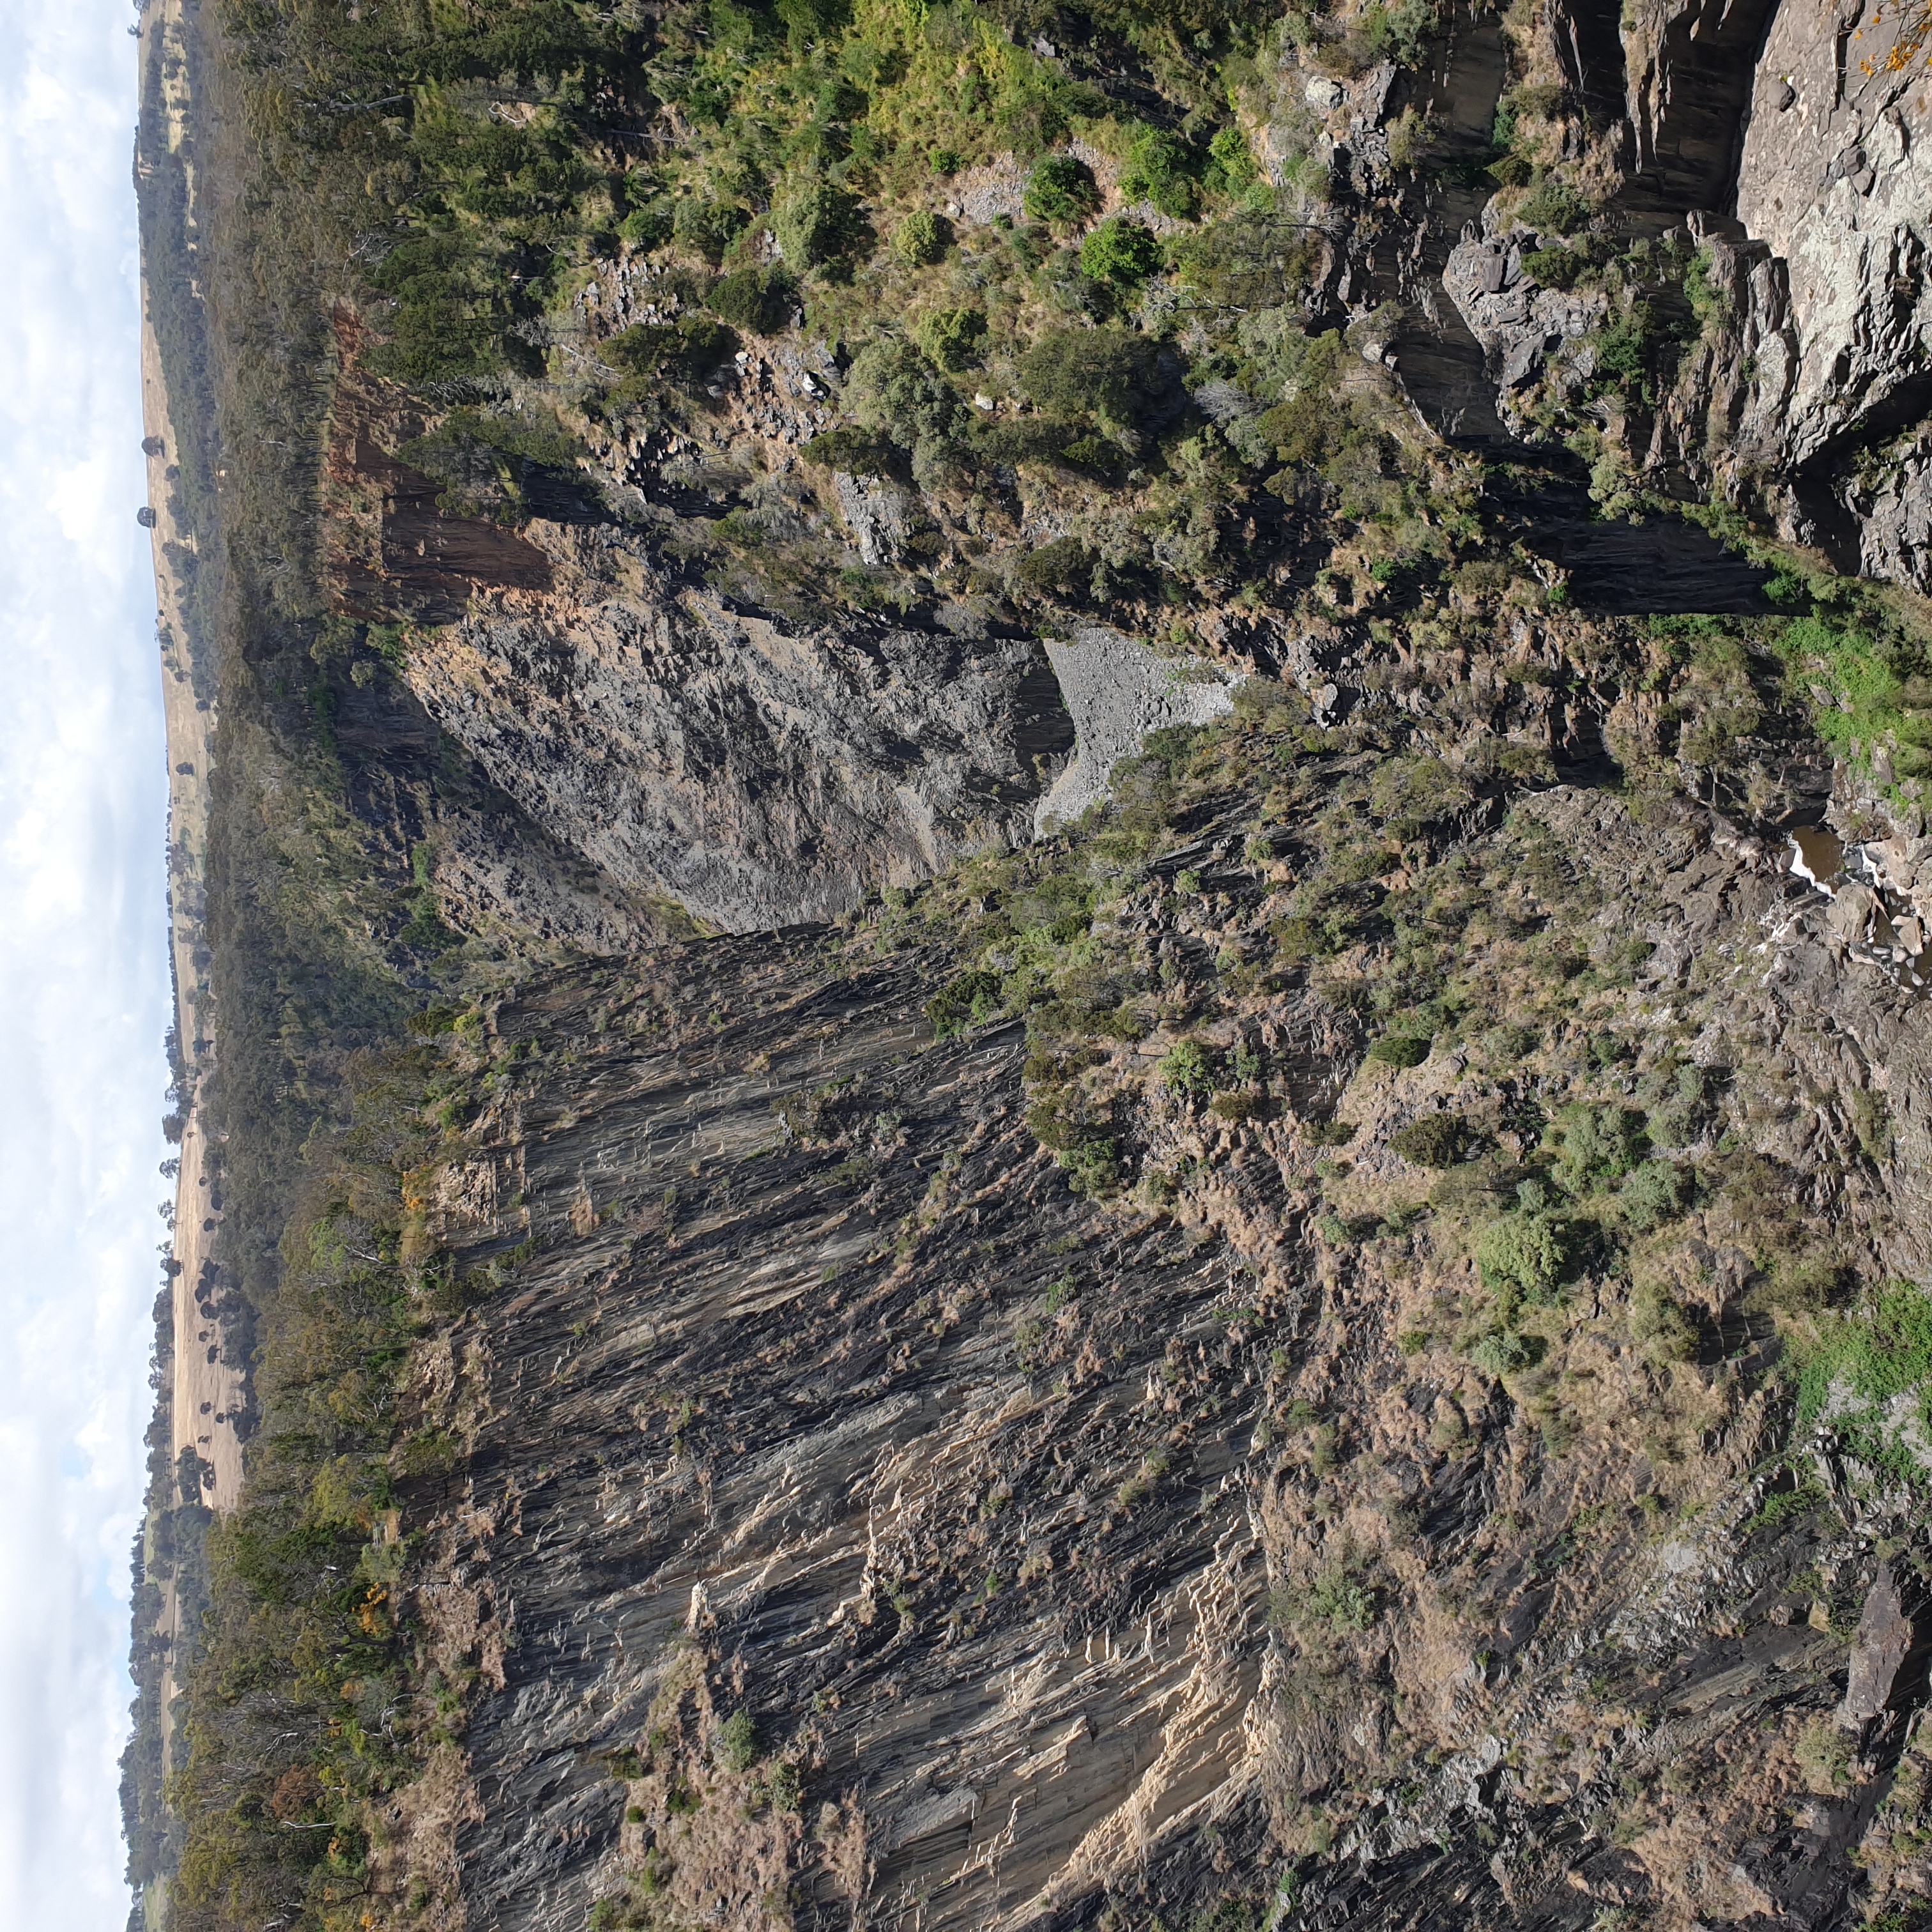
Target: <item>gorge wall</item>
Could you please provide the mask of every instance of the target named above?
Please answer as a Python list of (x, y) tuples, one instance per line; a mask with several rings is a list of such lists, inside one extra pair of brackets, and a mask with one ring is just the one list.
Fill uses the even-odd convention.
[(1918, 16), (1802, 1), (1150, 14), (1064, 7), (581, 9), (492, 0), (462, 10), (164, 10), (202, 92), (167, 97), (218, 181), (188, 284), (212, 347), (164, 368), (172, 438), (207, 379), (206, 711), (188, 712), (195, 1048), (160, 1450), (141, 1550), (130, 1835), (145, 1927), (1136, 1928), (1917, 1927), (1932, 1910), (1925, 1484), (1932, 1463), (1932, 1049), (1924, 1002), (1932, 914), (1932, 627), (1925, 617), (1925, 40)]

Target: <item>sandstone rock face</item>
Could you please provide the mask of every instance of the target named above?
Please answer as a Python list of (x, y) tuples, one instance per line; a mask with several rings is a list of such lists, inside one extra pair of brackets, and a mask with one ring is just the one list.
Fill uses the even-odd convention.
[(1652, 0), (1624, 10), (1618, 47), (1598, 23), (1593, 36), (1585, 22), (1596, 10), (1582, 5), (1567, 8), (1580, 49), (1592, 40), (1599, 92), (1615, 98), (1616, 69), (1622, 65), (1629, 167), (1642, 200), (1653, 210), (1725, 211), (1736, 176), (1761, 36), (1778, 1)]
[(1932, 582), (1932, 434), (1922, 426), (1866, 456), (1841, 482), (1843, 499), (1856, 525), (1860, 568), (1866, 574), (1922, 587)]
[(674, 592), (608, 534), (540, 526), (560, 584), (550, 596), (480, 596), (470, 616), (427, 637), (409, 659), (406, 680), (433, 718), (538, 824), (622, 890), (676, 902), (699, 921), (727, 931), (771, 927), (835, 915), (875, 886), (913, 884), (964, 852), (1030, 836), (1034, 804), (1072, 748), (1072, 728), (1038, 644), (975, 629), (917, 631), (854, 622), (832, 632), (795, 632), (766, 616), (738, 615), (700, 591)]

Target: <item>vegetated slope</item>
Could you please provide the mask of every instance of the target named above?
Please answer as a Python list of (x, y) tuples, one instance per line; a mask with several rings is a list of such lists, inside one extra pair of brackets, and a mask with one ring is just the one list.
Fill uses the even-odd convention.
[[(1731, 822), (1669, 796), (1459, 782), (1382, 706), (1325, 732), (1286, 693), (1256, 691), (1228, 724), (1163, 742), (1083, 832), (976, 866), (830, 930), (692, 944), (511, 988), (366, 1076), (355, 1128), (317, 1160), (278, 1344), (251, 1504), (218, 1535), (211, 1656), (312, 1660), (266, 1702), (203, 1687), (183, 1799), (199, 1822), (183, 1882), (229, 1884), (253, 1911), (353, 1893), (357, 1910), (490, 1924), (842, 1922), (854, 1911), (970, 1923), (1298, 1910), (1401, 1924), (1454, 1886), (1460, 1924), (1586, 1923), (1600, 1910), (1707, 1912), (1712, 1899), (1811, 1924), (1913, 1896), (1921, 1774), (1900, 1752), (1916, 1693), (1910, 1647), (1882, 1634), (1888, 1589), (1911, 1592), (1926, 1354), (1924, 1252), (1923, 1034), (1917, 1003), (1828, 901)], [(1565, 621), (1595, 666), (1548, 665), (1578, 698), (1612, 694), (1606, 646), (1684, 637)]]
[[(1801, 550), (1915, 583), (1916, 442), (1856, 465), (1857, 441), (1916, 412), (1916, 187), (1886, 59), (1810, 78), (1833, 31), (1791, 14), (1336, 13), (544, 4), (224, 9), (203, 24), (220, 212), (204, 242), (222, 527), (218, 761), (208, 878), (232, 1348), (253, 1362), (246, 1501), (208, 1528), (209, 1612), (171, 1788), (184, 1840), (166, 1909), (184, 1924), (1193, 1923), (1840, 1923), (1923, 1895), (1917, 1508), (1926, 1462), (1921, 764), (1932, 675), (1917, 604)], [(1252, 678), (1226, 722), (1156, 737), (1080, 824), (1028, 842), (1074, 744), (1042, 637), (1067, 652), (1208, 656)], [(1814, 190), (1856, 225), (1794, 223), (1774, 259), (1719, 211)], [(1828, 900), (1789, 870), (1782, 832), (1832, 814), (1847, 867)], [(1812, 132), (1766, 161), (1768, 115)]]

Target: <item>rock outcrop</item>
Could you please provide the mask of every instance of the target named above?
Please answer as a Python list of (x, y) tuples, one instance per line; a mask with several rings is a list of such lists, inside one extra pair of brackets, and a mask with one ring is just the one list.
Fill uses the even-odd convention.
[(1030, 837), (1035, 806), (1072, 752), (1074, 732), (1049, 663), (1036, 640), (994, 631), (966, 609), (925, 631), (881, 621), (820, 629), (736, 610), (700, 590), (680, 590), (613, 531), (537, 526), (559, 586), (550, 597), (486, 596), (460, 622), (430, 633), (412, 650), (404, 674), (430, 715), (531, 818), (619, 886), (673, 902), (712, 928), (742, 932), (832, 916), (859, 902), (869, 886), (912, 884), (967, 853)]
[[(481, 1064), (503, 1069), (452, 1162), (434, 1231), (465, 1268), (496, 1262), (502, 1284), (430, 1359), (411, 1401), (465, 1445), (456, 1477), (409, 1484), (404, 1516), (424, 1554), (413, 1599), (440, 1667), (471, 1694), (458, 1868), (472, 1926), (544, 1928), (644, 1909), (718, 1923), (1034, 1927), (1210, 1910), (1228, 1894), (1270, 1902), (1285, 1926), (1414, 1924), (1571, 1926), (1618, 1912), (1834, 1924), (1864, 1865), (1900, 1898), (1931, 1875), (1902, 1825), (1872, 1822), (1895, 1776), (1921, 1639), (1874, 1538), (1910, 1531), (1894, 1508), (1845, 1524), (1780, 1506), (1838, 1489), (1853, 1450), (1828, 1426), (1778, 1475), (1779, 1394), (1759, 1373), (1772, 1328), (1751, 1292), (1767, 1200), (1714, 1195), (1647, 1256), (1687, 1336), (1660, 1353), (1615, 1280), (1593, 1275), (1519, 1360), (1450, 1340), (1476, 1282), (1453, 1241), (1414, 1228), (1402, 1125), (1438, 1114), (1510, 1143), (1528, 1096), (1592, 1091), (1581, 1040), (1523, 1080), (1474, 1040), (1406, 1072), (1363, 1060), (1361, 1033), (1306, 988), (1250, 995), (1196, 1038), (1256, 1040), (1279, 1103), (1223, 1120), (1129, 1081), (1115, 1124), (1143, 1168), (1196, 1174), (1172, 1213), (1078, 1198), (1027, 1126), (1022, 1029), (1002, 1023), (935, 1043), (922, 1014), (946, 956), (802, 935), (712, 941), (530, 986), (490, 1007)], [(1838, 904), (1762, 842), (1692, 807), (1647, 826), (1603, 794), (1559, 788), (1455, 848), (1472, 869), (1563, 852), (1604, 958), (1641, 929), (1649, 962), (1612, 1006), (1645, 1043), (1610, 1091), (1632, 1094), (1683, 1040), (1703, 1100), (1653, 1134), (1711, 1148), (1748, 1114), (1764, 1157), (1814, 1178), (1808, 1210), (1889, 1269), (1927, 1267), (1922, 1010), (1834, 926)], [(1215, 913), (1197, 938), (1156, 892), (1120, 911), (1116, 950), (1225, 946), (1268, 914), (1268, 888), (1214, 820), (1168, 861)], [(1856, 1122), (1875, 1094), (1902, 1129), (1882, 1178), (1858, 1160)], [(1356, 1124), (1343, 1165), (1322, 1151), (1336, 1112)], [(1842, 1723), (1868, 1736), (1864, 1760), (1831, 1743)]]
[[(227, 1342), (206, 1662), (170, 1789), (190, 1794), (182, 1932), (295, 1918), (435, 1932), (1372, 1932), (1907, 1928), (1932, 1894), (1924, 1499), (1932, 1462), (1932, 842), (1922, 792), (1932, 688), (1904, 598), (1832, 581), (1820, 556), (1922, 588), (1932, 554), (1923, 75), (1908, 17), (1803, 0), (1553, 1), (1504, 16), (1341, 5), (1257, 38), (1186, 112), (1150, 58), (1011, 46), (998, 107), (950, 14), (826, 67), (787, 9), (796, 123), (724, 166), (710, 48), (657, 11), (570, 12), (602, 78), (409, 93), (412, 168), (452, 170), (335, 318), (315, 583), (284, 555), (313, 478), (236, 517), (236, 646), (224, 667), (221, 1017), (234, 1087), (208, 1191), (250, 1330), (202, 1290), (194, 1346)], [(244, 23), (260, 127), (291, 126), (268, 11)], [(912, 149), (930, 56), (978, 148)], [(371, 370), (454, 367), (423, 317), (460, 322), (469, 370), (405, 383)], [(419, 50), (385, 14), (354, 41), (414, 76)], [(466, 74), (524, 42), (466, 39)]]
[[(933, 1047), (921, 1012), (930, 966), (841, 974), (812, 940), (724, 942), (651, 960), (651, 977), (546, 985), (496, 1010), (496, 1038), (544, 1047), (582, 1037), (590, 1084), (519, 1092), (476, 1136), (515, 1232), (541, 1249), (482, 1323), (436, 1413), (476, 1430), (448, 1545), (451, 1576), (488, 1606), (474, 1640), (498, 1661), (467, 1741), (480, 1809), (460, 1847), (472, 1926), (572, 1924), (662, 1844), (675, 1862), (670, 1901), (724, 1925), (764, 1924), (774, 1888), (809, 1923), (918, 1910), (930, 1926), (1024, 1922), (1207, 1832), (1258, 1847), (1265, 1737), (1252, 1718), (1264, 1671), (1266, 1576), (1246, 1462), (1262, 1343), (1228, 1337), (1226, 1264), (1172, 1224), (1131, 1226), (1076, 1199), (1024, 1126), (1018, 1027)], [(783, 1754), (806, 1771), (816, 1834), (734, 1814), (743, 1782), (716, 1764), (715, 1730), (740, 1708), (753, 1718), (762, 1762)], [(1209, 1426), (1178, 1426), (1162, 1365), (1201, 1358), (1233, 1390)], [(706, 1796), (687, 1831), (674, 1794), (682, 1778)], [(494, 1230), (446, 1223), (462, 1253)], [(672, 1019), (670, 1034), (632, 1036), (644, 1012)]]
[[(1925, 373), (1932, 311), (1924, 262), (1932, 229), (1932, 177), (1923, 159), (1924, 74), (1912, 51), (1911, 10), (1820, 6), (1808, 0), (1715, 8), (1669, 0), (1627, 13), (1620, 34), (1588, 8), (1554, 9), (1540, 41), (1564, 108), (1562, 149), (1594, 182), (1594, 230), (1609, 247), (1678, 233), (1701, 255), (1709, 304), (1676, 393), (1658, 399), (1654, 422), (1628, 422), (1630, 465), (1670, 494), (1714, 489), (1760, 504), (1794, 540), (1830, 550), (1845, 567), (1923, 589), (1929, 498), (1920, 423), (1932, 398)], [(1465, 152), (1502, 90), (1479, 26), (1458, 20), (1430, 69), (1411, 82), (1335, 83), (1328, 148), (1349, 161), (1354, 196), (1375, 212), (1370, 243), (1337, 226), (1336, 294), (1359, 313), (1390, 295), (1408, 307), (1390, 358), (1422, 410), (1448, 435), (1480, 445), (1550, 442), (1544, 393), (1589, 395), (1613, 305), (1600, 288), (1540, 284), (1524, 259), (1564, 239), (1519, 194), (1474, 194), (1441, 177), (1406, 181), (1388, 158), (1385, 131), (1403, 111), (1425, 114), (1439, 170)]]

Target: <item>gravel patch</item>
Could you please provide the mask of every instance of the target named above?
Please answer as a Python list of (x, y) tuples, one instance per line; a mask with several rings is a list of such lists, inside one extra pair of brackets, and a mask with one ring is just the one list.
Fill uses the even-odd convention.
[(1147, 733), (1167, 726), (1204, 724), (1232, 710), (1234, 689), (1244, 680), (1240, 675), (1203, 658), (1163, 656), (1110, 626), (1076, 626), (1066, 640), (1045, 640), (1046, 650), (1076, 729), (1076, 758), (1042, 800), (1035, 814), (1036, 835), (1078, 817), (1090, 804), (1108, 796), (1113, 766), (1122, 758), (1136, 754)]

